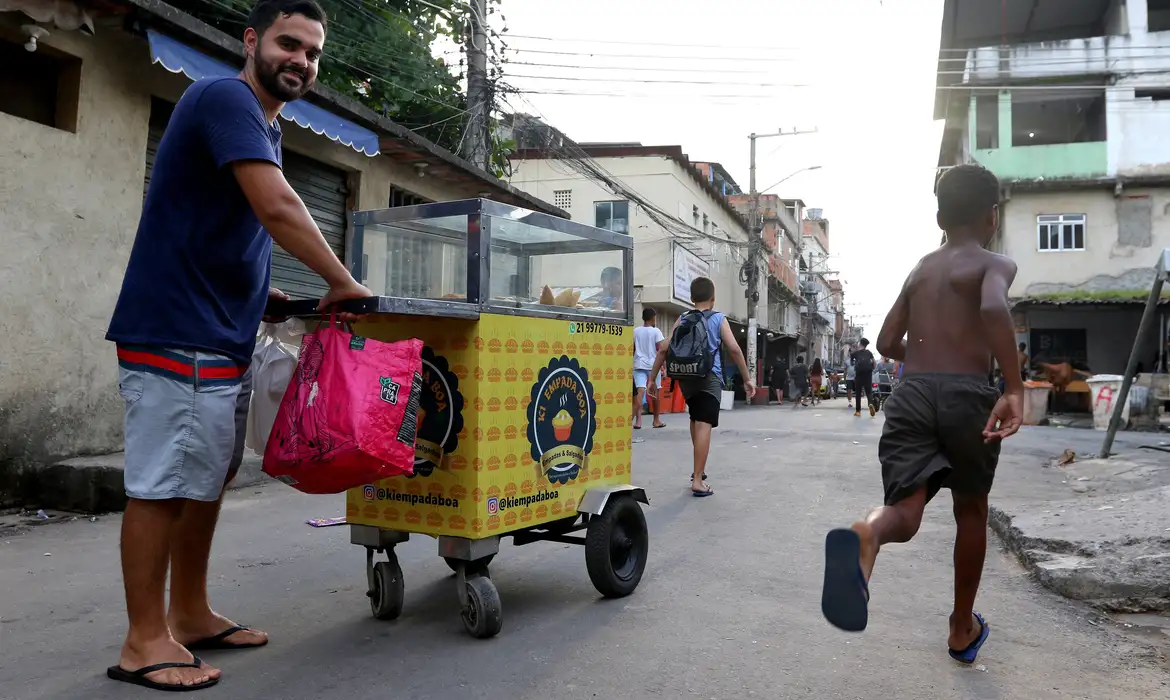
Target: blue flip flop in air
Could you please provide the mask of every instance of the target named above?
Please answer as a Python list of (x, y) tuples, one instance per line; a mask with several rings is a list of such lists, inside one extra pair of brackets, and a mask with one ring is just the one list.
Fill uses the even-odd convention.
[(974, 616), (980, 625), (980, 634), (972, 643), (962, 650), (957, 651), (953, 649), (948, 649), (949, 655), (955, 660), (961, 663), (969, 665), (974, 663), (981, 648), (988, 639), (990, 631), (990, 627), (979, 613), (975, 611)]
[(869, 590), (860, 566), (860, 552), (861, 544), (859, 535), (851, 529), (833, 529), (826, 537), (825, 553), (826, 557), (822, 601), (822, 613), (831, 624), (845, 631), (858, 632), (865, 630), (868, 622)]

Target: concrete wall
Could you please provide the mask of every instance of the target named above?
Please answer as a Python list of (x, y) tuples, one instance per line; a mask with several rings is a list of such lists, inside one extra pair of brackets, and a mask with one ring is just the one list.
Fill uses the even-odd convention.
[[(692, 206), (698, 206), (700, 218), (705, 214), (719, 236), (746, 243), (747, 232), (673, 160), (658, 156), (597, 158), (600, 166), (662, 209), (691, 224)], [(642, 304), (683, 308), (673, 297), (673, 234), (665, 230), (639, 207), (631, 203), (629, 228), (634, 240), (634, 284), (641, 288)], [(573, 220), (590, 225), (595, 225), (594, 203), (620, 199), (601, 185), (580, 175), (562, 161), (546, 160), (515, 160), (510, 184), (546, 201), (554, 201), (556, 191), (572, 190), (572, 202), (566, 209)], [(698, 236), (685, 244), (711, 263), (711, 273), (717, 287), (717, 299), (721, 310), (736, 318), (746, 319), (746, 302), (737, 272), (746, 258), (746, 250)]]
[[(189, 81), (152, 64), (146, 42), (104, 26), (94, 38), (57, 30), (41, 42), (82, 60), (76, 134), (0, 114), (0, 213), (0, 295), (5, 301), (5, 313), (0, 316), (0, 482), (17, 467), (71, 456), (120, 450), (122, 438), (122, 403), (116, 391), (117, 368), (113, 345), (103, 340), (141, 213), (151, 95), (176, 101)], [(352, 207), (379, 208), (387, 205), (390, 183), (438, 200), (474, 196), (474, 192), (453, 190), (436, 180), (417, 179), (412, 170), (386, 157), (369, 158), (285, 120), (285, 147), (351, 172)]]
[[(1079, 292), (1090, 293), (1114, 290), (1148, 290), (1159, 252), (1170, 245), (1170, 189), (1125, 189), (1122, 198), (1115, 197), (1110, 190), (1073, 191), (1052, 193), (1015, 193), (1003, 207), (1002, 252), (1016, 261), (1019, 271), (1010, 292), (1013, 297), (1029, 295)], [(1085, 251), (1039, 251), (1037, 236), (1037, 216), (1055, 214), (1086, 214)]]
[(1170, 142), (1160, 136), (1170, 130), (1170, 102), (1136, 97), (1135, 90), (1170, 89), (1170, 31), (1148, 32), (1146, 0), (1131, 0), (1123, 4), (1117, 0), (1106, 17), (1109, 35), (1091, 38), (1021, 44), (1002, 52), (999, 47), (985, 47), (969, 51), (965, 79), (1003, 83), (1006, 75), (1013, 79), (1050, 79), (1067, 84), (1082, 77), (1092, 81), (1106, 74), (1113, 78), (1105, 89), (1107, 140), (1104, 144), (1077, 144), (1010, 148), (1010, 142), (1003, 139), (1005, 124), (1010, 137), (1010, 110), (1000, 113), (1000, 149), (974, 151), (972, 144), (966, 146), (975, 158), (1002, 177), (1077, 177), (1170, 174)]

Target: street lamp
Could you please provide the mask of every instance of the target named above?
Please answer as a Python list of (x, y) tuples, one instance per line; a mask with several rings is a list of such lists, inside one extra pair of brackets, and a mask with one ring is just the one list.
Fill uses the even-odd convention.
[(795, 176), (805, 172), (817, 170), (821, 169), (824, 166), (818, 165), (813, 165), (794, 171), (777, 182), (761, 191), (760, 195), (776, 187)]

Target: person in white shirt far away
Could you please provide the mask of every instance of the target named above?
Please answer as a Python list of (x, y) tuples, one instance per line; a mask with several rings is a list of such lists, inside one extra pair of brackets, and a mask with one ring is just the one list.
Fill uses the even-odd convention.
[[(642, 407), (647, 388), (652, 381), (655, 389), (659, 387), (658, 377), (650, 376), (657, 355), (665, 339), (663, 333), (655, 326), (656, 310), (646, 307), (642, 311), (643, 325), (634, 330), (634, 340), (635, 350), (633, 376), (636, 389), (634, 396), (633, 413), (634, 429), (641, 429)], [(653, 428), (666, 427), (660, 418), (660, 403), (656, 391), (651, 393), (652, 398), (650, 402), (654, 416)]]

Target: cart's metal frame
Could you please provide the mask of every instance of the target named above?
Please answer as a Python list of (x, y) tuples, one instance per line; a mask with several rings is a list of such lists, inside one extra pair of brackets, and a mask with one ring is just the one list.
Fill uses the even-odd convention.
[[(649, 500), (643, 488), (624, 483), (588, 489), (582, 498), (571, 526), (552, 527), (557, 521), (478, 539), (474, 539), (443, 535), (437, 537), (439, 557), (461, 563), (455, 569), (460, 607), (468, 606), (467, 577), (475, 575), (487, 575), (487, 564), (473, 568), (473, 564), (489, 559), (499, 553), (501, 540), (506, 537), (512, 537), (515, 547), (545, 541), (585, 546), (587, 538), (571, 534), (589, 529), (591, 517), (601, 516), (611, 499), (628, 498), (648, 506)], [(350, 543), (366, 548), (367, 596), (374, 598), (376, 587), (374, 577), (375, 554), (387, 553), (388, 559), (394, 556), (394, 547), (410, 540), (410, 532), (379, 528), (371, 525), (350, 524)]]
[[(454, 230), (437, 227), (417, 232), (431, 238), (443, 238), (466, 245), (468, 258), (466, 302), (398, 298), (387, 295), (379, 298), (401, 306), (410, 301), (415, 309), (428, 308), (432, 302), (441, 306), (429, 308), (451, 312), (436, 315), (467, 317), (475, 311), (564, 320), (598, 321), (633, 325), (633, 304), (628, 302), (634, 298), (633, 267), (633, 240), (631, 236), (593, 227), (557, 217), (483, 199), (469, 199), (451, 202), (442, 202), (387, 209), (354, 212), (351, 217), (354, 228), (353, 242), (347, 255), (350, 269), (356, 278), (361, 279), (366, 226), (412, 222), (424, 225), (420, 220), (464, 216), (468, 217), (466, 235), (462, 236)], [(581, 309), (566, 311), (548, 306), (507, 304), (491, 298), (490, 283), (492, 250), (527, 259), (533, 256), (614, 250), (620, 248), (623, 256), (623, 280), (625, 307), (622, 312)], [(502, 218), (577, 237), (574, 241), (524, 244), (492, 239), (494, 218)], [(397, 311), (377, 311), (384, 313), (401, 313)]]

